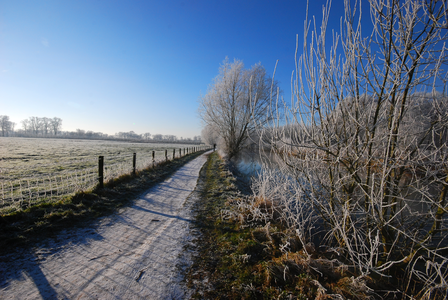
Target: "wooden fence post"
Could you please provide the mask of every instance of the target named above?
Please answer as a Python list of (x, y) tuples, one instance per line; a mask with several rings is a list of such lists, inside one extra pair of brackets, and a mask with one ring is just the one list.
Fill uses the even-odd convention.
[(175, 158), (175, 149), (173, 149), (173, 161)]
[(155, 164), (155, 152), (153, 149), (152, 154), (152, 158), (153, 168)]
[(165, 155), (166, 161), (168, 161), (167, 150), (165, 150)]
[(99, 156), (98, 172), (99, 188), (103, 188), (104, 186), (104, 156)]
[(133, 153), (133, 175), (137, 174), (136, 173), (136, 153)]

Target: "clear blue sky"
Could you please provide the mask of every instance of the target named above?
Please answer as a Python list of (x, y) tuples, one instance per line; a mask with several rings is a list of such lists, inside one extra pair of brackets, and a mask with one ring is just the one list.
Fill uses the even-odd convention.
[[(125, 132), (170, 134), (186, 138), (201, 134), (201, 124), (197, 111), (199, 95), (205, 94), (225, 57), (242, 59), (247, 68), (260, 61), (271, 75), (277, 60), (279, 60), (276, 76), (287, 100), (290, 94), (290, 77), (294, 67), (296, 35), (302, 36), (307, 1), (277, 0), (268, 1), (256, 0), (252, 1), (204, 0), (197, 1), (143, 0), (102, 0), (29, 0), (0, 0), (0, 115), (8, 115), (19, 130), (21, 120), (34, 116), (63, 118), (63, 131), (89, 130), (111, 134), (121, 131)], [(333, 0), (331, 25), (339, 32), (339, 20), (343, 10), (343, 0)], [(311, 0), (310, 15), (321, 16), (325, 0)]]

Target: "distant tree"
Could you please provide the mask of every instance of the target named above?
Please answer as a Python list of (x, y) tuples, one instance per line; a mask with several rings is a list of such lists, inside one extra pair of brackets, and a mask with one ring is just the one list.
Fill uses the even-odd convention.
[(50, 119), (50, 123), (52, 131), (55, 136), (58, 134), (62, 127), (62, 119), (61, 119), (57, 117), (53, 117), (55, 118)]
[(151, 134), (149, 133), (144, 133), (143, 135), (144, 139), (149, 140), (151, 136)]
[(267, 75), (264, 67), (259, 64), (254, 65), (251, 69), (245, 71), (243, 62), (235, 59), (231, 64), (227, 57), (219, 69), (219, 75), (215, 78), (206, 95), (200, 98), (199, 114), (206, 125), (213, 126), (218, 134), (223, 144), (222, 149), (229, 159), (235, 156), (244, 146), (249, 137), (255, 130), (255, 124), (262, 124), (266, 123), (266, 112), (275, 110), (275, 106), (271, 107), (271, 93), (277, 94), (277, 84)]
[(76, 129), (76, 135), (79, 137), (85, 137), (86, 132), (85, 131), (85, 130), (80, 129)]
[(22, 127), (25, 133), (29, 133), (28, 132), (30, 129), (30, 123), (28, 119), (23, 120), (21, 121), (22, 125)]
[(36, 117), (30, 117), (29, 122), (30, 120), (31, 129), (32, 133), (36, 136), (42, 131), (42, 118)]
[(170, 141), (176, 141), (177, 139), (178, 138), (174, 135), (164, 135), (163, 138), (163, 140)]
[(2, 135), (3, 137), (7, 135), (7, 133), (11, 130), (12, 124), (13, 123), (9, 120), (9, 116), (4, 115), (0, 115), (0, 126), (2, 133)]
[(40, 130), (41, 130), (41, 119), (38, 117), (31, 117), (30, 116), (29, 121), (30, 128), (32, 132), (36, 137), (38, 135)]
[(153, 136), (153, 140), (162, 140), (163, 138), (164, 137), (160, 134), (154, 134)]
[(12, 131), (10, 132), (14, 134), (15, 133), (15, 129), (16, 123), (14, 122), (10, 122), (11, 126), (10, 131)]
[(116, 137), (122, 139), (141, 139), (142, 137), (142, 135), (137, 134), (133, 131), (129, 131), (131, 132), (119, 132), (115, 134)]
[(50, 119), (46, 117), (42, 117), (44, 118), (40, 118), (40, 121), (42, 133), (45, 136), (47, 136), (50, 129), (51, 123), (51, 119)]
[(214, 125), (206, 125), (201, 132), (202, 141), (209, 145), (213, 145), (218, 143), (219, 136), (217, 130), (212, 126)]
[(129, 134), (129, 138), (134, 139), (141, 139), (142, 137), (142, 135), (138, 134), (133, 131), (130, 131)]

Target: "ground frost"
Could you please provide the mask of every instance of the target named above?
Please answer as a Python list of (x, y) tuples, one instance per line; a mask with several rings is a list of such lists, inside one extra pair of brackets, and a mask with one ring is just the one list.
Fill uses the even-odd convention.
[(183, 284), (180, 272), (188, 266), (191, 254), (182, 254), (184, 244), (191, 243), (190, 224), (193, 219), (191, 215), (191, 206), (195, 199), (194, 190), (200, 169), (206, 160), (206, 156), (202, 155), (184, 166), (169, 179), (144, 193), (133, 205), (112, 216), (103, 218), (95, 228), (82, 228), (74, 230), (68, 230), (58, 235), (56, 239), (26, 253), (17, 253), (0, 257), (0, 299), (182, 299), (190, 294)]

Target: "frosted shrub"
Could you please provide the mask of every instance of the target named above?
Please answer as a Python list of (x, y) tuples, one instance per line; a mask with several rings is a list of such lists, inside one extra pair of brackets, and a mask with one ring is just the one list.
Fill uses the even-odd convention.
[(393, 285), (399, 283), (401, 292), (420, 291), (419, 297), (428, 298), (447, 295), (447, 252), (448, 132), (448, 98), (440, 92), (446, 91), (447, 73), (447, 9), (445, 1), (393, 0), (371, 0), (370, 15), (373, 30), (368, 34), (361, 30), (361, 16), (367, 18), (360, 1), (352, 4), (345, 0), (345, 15), (341, 20), (341, 34), (332, 33), (333, 42), (330, 46), (325, 43), (329, 9), (324, 7), (322, 25), (310, 32), (310, 21), (305, 21), (303, 54), (298, 58), (293, 78), (291, 103), (287, 105), (279, 98), (272, 100), (288, 108), (283, 116), (267, 115), (271, 126), (259, 126), (260, 148), (271, 150), (270, 154), (277, 163), (276, 171), (266, 169), (254, 185), (255, 197), (268, 199), (279, 206), (283, 220), (306, 242), (315, 241), (338, 250), (342, 259), (353, 265), (355, 278), (371, 276), (390, 280)]

